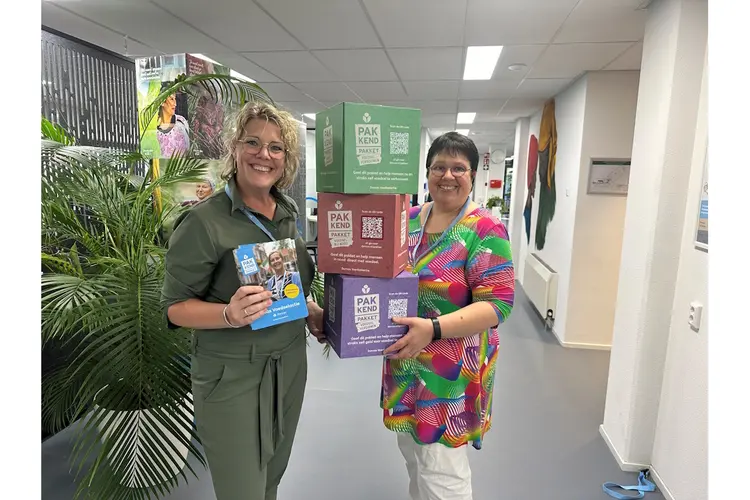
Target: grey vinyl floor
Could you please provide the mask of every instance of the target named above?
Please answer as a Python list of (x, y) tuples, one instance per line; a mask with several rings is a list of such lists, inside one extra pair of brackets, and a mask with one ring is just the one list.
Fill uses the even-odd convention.
[[(637, 483), (637, 474), (621, 472), (598, 431), (603, 415), (609, 358), (609, 352), (566, 349), (559, 346), (550, 332), (546, 331), (519, 285), (516, 306), (510, 319), (500, 330), (501, 347), (497, 367), (493, 408), (494, 422), (481, 451), (470, 450), (475, 500), (594, 500), (611, 498), (602, 491), (602, 483), (609, 481), (628, 485)], [(314, 344), (309, 348), (309, 374), (306, 398), (290, 464), (279, 490), (279, 500), (408, 500), (408, 481), (406, 471), (393, 434), (383, 428), (379, 403), (381, 358), (349, 359), (323, 358), (321, 346)], [(68, 464), (71, 447), (69, 428), (42, 443), (42, 488), (44, 500), (72, 499), (75, 486)], [(209, 472), (198, 465), (199, 479), (189, 475), (190, 483), (181, 485), (169, 498), (176, 500), (215, 500)], [(660, 492), (646, 494), (646, 500), (664, 500)]]

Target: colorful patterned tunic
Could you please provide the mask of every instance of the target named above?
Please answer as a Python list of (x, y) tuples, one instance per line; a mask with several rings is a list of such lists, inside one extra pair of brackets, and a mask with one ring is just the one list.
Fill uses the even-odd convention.
[[(441, 339), (428, 345), (416, 359), (384, 359), (381, 399), (385, 426), (392, 431), (411, 433), (417, 442), (424, 444), (439, 443), (451, 447), (458, 447), (470, 442), (480, 450), (483, 436), (491, 426), (492, 393), (499, 338), (495, 328), (464, 338)], [(514, 272), (506, 227), (485, 208), (477, 208), (464, 216), (433, 251), (421, 258), (415, 267), (419, 275), (418, 316), (426, 318), (451, 313), (473, 302), (485, 301), (492, 305), (501, 324), (508, 316), (514, 301)], [(409, 227), (409, 247), (410, 253), (418, 239), (421, 227), (420, 206), (411, 208)], [(424, 239), (417, 251), (418, 256), (441, 235), (426, 233)]]

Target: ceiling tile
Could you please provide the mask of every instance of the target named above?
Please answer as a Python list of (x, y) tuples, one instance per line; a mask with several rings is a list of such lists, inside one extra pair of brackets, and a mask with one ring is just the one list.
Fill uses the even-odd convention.
[(639, 42), (633, 44), (630, 48), (604, 68), (607, 70), (640, 70), (642, 61), (643, 43)]
[(510, 97), (519, 83), (515, 81), (493, 80), (486, 81), (462, 81), (460, 86), (459, 95), (459, 99), (486, 99), (505, 98)]
[(286, 52), (251, 52), (243, 53), (244, 56), (263, 68), (277, 75), (286, 82), (310, 82), (335, 81), (335, 76), (307, 51), (288, 51)]
[(517, 97), (508, 100), (500, 111), (500, 114), (517, 114), (521, 116), (530, 116), (542, 108), (547, 98), (525, 98)]
[(555, 43), (598, 42), (610, 42), (637, 41), (643, 39), (646, 19), (648, 14), (646, 10), (636, 10), (631, 6), (623, 5), (619, 6), (608, 4), (599, 0), (582, 0), (568, 18), (555, 38)]
[[(505, 46), (502, 51), (494, 72), (493, 79), (499, 79), (518, 80), (523, 79), (544, 50), (547, 45), (539, 44), (537, 45), (517, 45)], [(507, 67), (514, 64), (525, 64), (526, 68), (519, 71), (511, 71)]]
[[(241, 0), (230, 0), (226, 2), (219, 8), (213, 8), (203, 0), (154, 0), (155, 3), (168, 9), (174, 16), (187, 22), (235, 51), (266, 51), (303, 49), (300, 44), (256, 5), (251, 2), (245, 2)], [(160, 32), (164, 28), (156, 27)], [(194, 53), (199, 50), (189, 49)]]
[(288, 0), (257, 0), (266, 10), (290, 32), (293, 33), (308, 49), (359, 48), (381, 47), (375, 32), (358, 2), (351, 0), (316, 0), (312, 1)]
[(462, 57), (463, 49), (459, 47), (444, 48), (398, 49), (389, 49), (388, 52), (400, 77), (403, 81), (446, 80), (460, 80), (462, 76)]
[(575, 5), (577, 0), (494, 0), (470, 0), (466, 17), (466, 30), (465, 45), (502, 45), (525, 44), (545, 44), (549, 43)]
[(147, 46), (130, 39), (126, 42), (125, 37), (118, 34), (93, 22), (87, 20), (74, 13), (69, 12), (50, 2), (42, 2), (41, 7), (42, 24), (48, 27), (81, 39), (116, 53), (132, 58), (159, 55), (164, 52), (152, 47)]
[(493, 100), (481, 99), (475, 99), (463, 100), (464, 99), (458, 101), (458, 112), (465, 112), (490, 113), (497, 113), (506, 101), (506, 99), (497, 99)]
[(455, 113), (457, 108), (456, 99), (452, 100), (437, 100), (423, 101), (407, 100), (409, 101), (393, 100), (383, 101), (381, 104), (391, 106), (412, 108), (421, 110), (423, 114), (446, 114)]
[(430, 47), (463, 46), (463, 30), (466, 7), (466, 0), (363, 0), (365, 6), (386, 47)]
[(396, 81), (397, 77), (390, 62), (383, 49), (361, 49), (357, 50), (330, 50), (312, 51), (314, 55), (341, 80), (346, 81)]
[(567, 87), (572, 81), (572, 79), (538, 79), (530, 78), (523, 81), (517, 90), (513, 94), (513, 98), (529, 98), (546, 99), (554, 96)]
[(303, 101), (308, 99), (302, 92), (287, 83), (280, 82), (278, 83), (264, 83), (262, 86), (265, 91), (269, 94), (274, 101)]
[(303, 83), (293, 83), (294, 86), (303, 92), (310, 95), (318, 101), (323, 102), (336, 101), (334, 102), (358, 101), (357, 96), (352, 93), (343, 83), (335, 82), (307, 82)]
[(347, 85), (365, 102), (389, 101), (398, 100), (405, 100), (407, 97), (400, 82), (347, 82)]
[(250, 78), (256, 80), (259, 84), (269, 82), (280, 82), (281, 80), (258, 66), (240, 54), (234, 53), (202, 53), (206, 56)]
[(575, 44), (562, 44), (550, 45), (531, 70), (528, 75), (533, 78), (574, 78), (586, 71), (600, 70), (628, 49), (633, 43), (577, 43)]
[(177, 19), (172, 15), (153, 4), (140, 2), (130, 3), (123, 0), (111, 0), (107, 2), (65, 2), (64, 8), (81, 16), (118, 32), (126, 34), (168, 54), (211, 51), (216, 52), (226, 49), (220, 44)]
[(452, 129), (455, 125), (456, 121), (456, 114), (435, 114), (435, 115), (422, 116), (422, 125), (426, 127), (443, 127)]
[(405, 81), (404, 85), (410, 98), (417, 100), (446, 99), (456, 99), (459, 87), (459, 81)]

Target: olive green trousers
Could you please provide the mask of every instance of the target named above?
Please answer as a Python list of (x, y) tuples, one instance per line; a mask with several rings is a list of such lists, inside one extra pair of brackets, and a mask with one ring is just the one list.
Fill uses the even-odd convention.
[(235, 346), (221, 346), (213, 345), (203, 348), (200, 342), (194, 340), (192, 363), (192, 383), (197, 429), (211, 473), (217, 500), (276, 500), (279, 483), (287, 467), (300, 415), (307, 378), (306, 342), (303, 333), (286, 346), (276, 346), (259, 349), (253, 344), (241, 343)]

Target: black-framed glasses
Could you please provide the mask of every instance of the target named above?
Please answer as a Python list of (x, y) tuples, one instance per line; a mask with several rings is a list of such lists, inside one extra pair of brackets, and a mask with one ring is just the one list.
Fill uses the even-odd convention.
[(283, 158), (286, 151), (285, 145), (282, 143), (273, 141), (268, 143), (264, 143), (257, 137), (248, 136), (238, 141), (242, 144), (245, 151), (250, 154), (258, 154), (265, 145), (267, 147), (268, 153), (271, 158), (279, 159)]
[(470, 169), (462, 165), (455, 165), (449, 168), (444, 165), (434, 165), (429, 168), (430, 173), (436, 177), (443, 177), (449, 169), (453, 177), (461, 177), (467, 173)]

